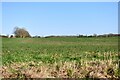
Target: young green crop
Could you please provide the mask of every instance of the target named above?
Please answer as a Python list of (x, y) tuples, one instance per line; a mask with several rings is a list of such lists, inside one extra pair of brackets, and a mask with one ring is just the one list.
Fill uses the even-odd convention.
[[(81, 38), (67, 37), (61, 38), (57, 37), (59, 38), (2, 38), (2, 65), (3, 65), (2, 69), (4, 77), (5, 79), (7, 75), (8, 76), (15, 76), (18, 78), (26, 78), (26, 76), (31, 75), (31, 77), (42, 77), (44, 78), (48, 76), (52, 77), (63, 78), (81, 78), (94, 76), (95, 77), (99, 77), (100, 74), (102, 76), (99, 78), (105, 78), (106, 75), (109, 75), (106, 77), (110, 78), (111, 77), (118, 77), (118, 75), (120, 71), (116, 70), (118, 69), (118, 37), (100, 37), (86, 38), (88, 37)], [(110, 71), (111, 70), (115, 73), (109, 76)]]
[(81, 59), (92, 60), (101, 59), (99, 60), (108, 59), (117, 59), (118, 47), (117, 37), (111, 37), (109, 38), (3, 38), (2, 41), (2, 57), (3, 65), (7, 63), (8, 64), (12, 62), (20, 62), (37, 61), (41, 61), (47, 63), (52, 63), (60, 61), (80, 61)]

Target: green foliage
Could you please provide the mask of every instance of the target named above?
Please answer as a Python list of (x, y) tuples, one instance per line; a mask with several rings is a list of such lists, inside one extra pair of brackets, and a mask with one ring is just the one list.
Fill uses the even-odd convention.
[(72, 73), (73, 73), (71, 69), (67, 69), (67, 75), (70, 79), (72, 77)]
[[(120, 77), (120, 70), (116, 67), (118, 60), (118, 38), (116, 37), (109, 37), (105, 38), (103, 37), (83, 38), (63, 37), (65, 38), (56, 37), (58, 38), (2, 38), (2, 62), (3, 66), (7, 66), (9, 69), (9, 65), (16, 63), (21, 63), (17, 66), (23, 65), (21, 64), (23, 63), (28, 65), (24, 67), (29, 71), (29, 67), (31, 69), (33, 69), (34, 66), (35, 72), (38, 67), (37, 73), (42, 73), (41, 70), (44, 72), (48, 71), (49, 75), (53, 76), (54, 77), (58, 77), (63, 76), (61, 77), (67, 76), (68, 78), (79, 77), (84, 77), (88, 78), (92, 76), (89, 74), (95, 74), (89, 71), (91, 71), (91, 70), (95, 71), (96, 70), (99, 72), (104, 71), (108, 75), (112, 77), (117, 76), (115, 77)], [(13, 68), (11, 71), (13, 74), (19, 78), (23, 78), (26, 77), (22, 72)], [(112, 66), (115, 66), (115, 68), (111, 67), (108, 66), (112, 64)], [(45, 68), (46, 64), (49, 67)], [(107, 67), (107, 69), (103, 69)], [(100, 73), (98, 74), (102, 74), (104, 73)], [(98, 70), (96, 68), (97, 66)], [(41, 74), (44, 75), (46, 74)], [(101, 69), (100, 67), (101, 65)]]
[(117, 57), (118, 46), (117, 41), (117, 37), (99, 38), (71, 38), (67, 37), (69, 38), (23, 38), (3, 38), (2, 41), (2, 57), (3, 65), (6, 64), (17, 62), (28, 62), (33, 61), (37, 62), (41, 61), (45, 63), (49, 63), (51, 64), (55, 62), (64, 61), (62, 62), (69, 61), (75, 61), (79, 62), (84, 59), (85, 60), (105, 60), (110, 59), (117, 60), (118, 56)]
[(58, 71), (59, 73), (60, 69), (60, 65), (56, 65), (56, 71)]
[(115, 70), (115, 76), (119, 78), (120, 78), (120, 68), (119, 68)]

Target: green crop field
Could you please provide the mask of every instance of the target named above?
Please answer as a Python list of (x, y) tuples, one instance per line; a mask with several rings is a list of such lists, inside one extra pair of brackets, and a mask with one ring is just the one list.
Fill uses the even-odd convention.
[(36, 78), (37, 77), (44, 78), (46, 77), (51, 78), (55, 77), (60, 78), (83, 78), (90, 77), (101, 78), (118, 78), (120, 73), (118, 69), (118, 37), (96, 37), (86, 38), (88, 37), (81, 38), (63, 37), (65, 38), (60, 37), (54, 38), (55, 37), (51, 38), (2, 38), (2, 64), (3, 66), (1, 70), (3, 71), (3, 72), (2, 76), (6, 78), (11, 77), (25, 78), (28, 77)]

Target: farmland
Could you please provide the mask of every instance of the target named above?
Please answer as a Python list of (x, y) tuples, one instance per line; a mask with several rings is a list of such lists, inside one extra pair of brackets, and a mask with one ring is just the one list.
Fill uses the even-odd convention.
[(2, 64), (3, 66), (1, 70), (2, 70), (2, 76), (5, 78), (10, 78), (8, 77), (17, 78), (15, 77), (22, 78), (37, 78), (35, 77), (42, 78), (47, 78), (45, 77), (52, 78), (83, 78), (87, 77), (91, 78), (95, 77), (96, 78), (118, 78), (120, 73), (118, 69), (118, 37), (96, 37), (88, 38), (86, 37), (82, 38), (66, 37), (62, 38), (60, 37), (56, 38), (52, 37), (54, 38), (2, 38)]

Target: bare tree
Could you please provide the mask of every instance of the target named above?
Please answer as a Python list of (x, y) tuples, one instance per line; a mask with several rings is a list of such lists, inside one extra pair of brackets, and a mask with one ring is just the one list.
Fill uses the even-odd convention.
[(26, 28), (22, 28), (16, 27), (14, 29), (14, 33), (16, 37), (24, 38), (27, 37), (31, 37), (28, 31), (26, 30), (24, 29)]

